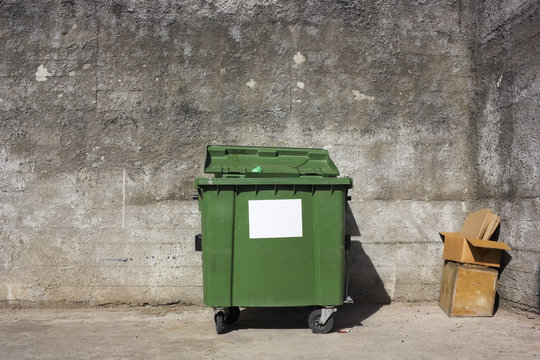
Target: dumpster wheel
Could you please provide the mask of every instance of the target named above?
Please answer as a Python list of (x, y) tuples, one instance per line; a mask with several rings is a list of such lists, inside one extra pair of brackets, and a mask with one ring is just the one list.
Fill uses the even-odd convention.
[(229, 307), (224, 319), (224, 322), (227, 324), (232, 324), (237, 321), (240, 315), (240, 311), (239, 307), (235, 306), (231, 307)]
[(214, 317), (216, 328), (217, 335), (218, 334), (223, 334), (224, 332), (224, 314), (221, 310), (220, 312), (216, 313)]
[(320, 334), (324, 334), (330, 332), (333, 326), (333, 316), (330, 316), (324, 324), (321, 323), (322, 309), (316, 309), (309, 314), (308, 320), (308, 324), (313, 333)]

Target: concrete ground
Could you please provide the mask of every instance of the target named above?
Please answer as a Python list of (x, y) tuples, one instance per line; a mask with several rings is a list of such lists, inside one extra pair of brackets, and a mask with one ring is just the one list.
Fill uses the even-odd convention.
[(498, 358), (525, 359), (540, 358), (540, 317), (536, 315), (518, 314), (500, 308), (493, 318), (448, 318), (436, 304), (424, 304), (397, 303), (382, 307), (355, 305), (344, 305), (336, 315), (334, 330), (351, 329), (349, 333), (312, 334), (305, 322), (310, 309), (243, 309), (239, 321), (223, 335), (215, 334), (212, 309), (193, 307), (163, 307), (76, 309), (52, 309), (0, 310), (0, 359), (314, 359), (491, 359)]

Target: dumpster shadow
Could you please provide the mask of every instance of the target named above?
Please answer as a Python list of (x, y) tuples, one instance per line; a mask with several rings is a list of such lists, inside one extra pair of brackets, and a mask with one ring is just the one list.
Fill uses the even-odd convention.
[(362, 244), (358, 241), (351, 241), (351, 248), (347, 254), (349, 265), (349, 286), (348, 295), (353, 298), (355, 304), (348, 304), (341, 307), (339, 311), (335, 315), (335, 329), (344, 328), (351, 328), (357, 326), (363, 326), (362, 322), (378, 311), (384, 305), (391, 304), (391, 299), (386, 291), (382, 280), (378, 274), (372, 262), (363, 249)]
[(235, 323), (229, 326), (229, 330), (232, 331), (246, 329), (308, 329), (308, 325), (307, 320), (310, 313), (314, 308), (310, 307), (252, 307), (248, 308), (241, 308), (239, 320)]
[(334, 314), (335, 319), (333, 332), (342, 329), (347, 329), (356, 327), (363, 326), (363, 321), (370, 317), (379, 310), (383, 306), (380, 304), (358, 303), (344, 305), (339, 308), (338, 312)]
[(356, 303), (365, 304), (385, 305), (391, 303), (391, 299), (386, 290), (383, 282), (371, 260), (364, 250), (362, 244), (358, 241), (352, 241), (351, 248), (348, 255), (350, 272), (349, 289), (348, 293), (354, 299)]
[(351, 235), (352, 239), (350, 249), (346, 254), (349, 272), (348, 293), (354, 300), (354, 304), (348, 305), (343, 307), (344, 311), (336, 314), (336, 324), (344, 328), (348, 328), (356, 326), (362, 326), (362, 321), (368, 318), (376, 312), (384, 305), (391, 303), (391, 299), (386, 290), (384, 284), (373, 263), (365, 251), (361, 242), (357, 238), (361, 237), (361, 233), (358, 224), (349, 204), (346, 205), (346, 233)]
[[(386, 290), (384, 284), (373, 263), (365, 251), (360, 241), (353, 238), (351, 242), (351, 249), (346, 253), (349, 269), (349, 289), (348, 293), (352, 296), (356, 303), (363, 304), (379, 305), (390, 304), (391, 299)], [(357, 222), (349, 205), (347, 203), (346, 210), (346, 233), (354, 237), (361, 237), (361, 233)]]
[[(227, 332), (250, 329), (305, 329), (310, 332), (308, 324), (308, 318), (311, 312), (318, 307), (310, 306), (312, 307), (284, 307), (244, 308), (241, 309), (239, 320), (235, 323), (228, 326)], [(363, 326), (362, 322), (378, 310), (382, 306), (371, 304), (345, 304), (345, 305), (337, 307), (338, 311), (333, 315), (334, 319), (334, 326), (331, 332), (335, 332), (341, 329)]]
[(345, 233), (354, 236), (360, 237), (361, 235), (359, 228), (351, 208), (350, 207), (349, 203), (346, 203), (345, 220)]

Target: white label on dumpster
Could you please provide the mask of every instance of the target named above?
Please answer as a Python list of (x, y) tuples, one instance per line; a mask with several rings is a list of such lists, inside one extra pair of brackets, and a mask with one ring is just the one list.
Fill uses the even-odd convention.
[(249, 237), (252, 239), (267, 238), (277, 238), (302, 237), (302, 203), (301, 199), (289, 199), (285, 200), (248, 200), (249, 216)]

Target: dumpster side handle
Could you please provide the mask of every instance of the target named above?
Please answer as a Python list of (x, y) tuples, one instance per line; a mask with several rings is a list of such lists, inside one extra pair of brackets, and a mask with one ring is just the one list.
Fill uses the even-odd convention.
[(196, 235), (195, 236), (195, 251), (202, 251), (202, 234), (198, 234)]

